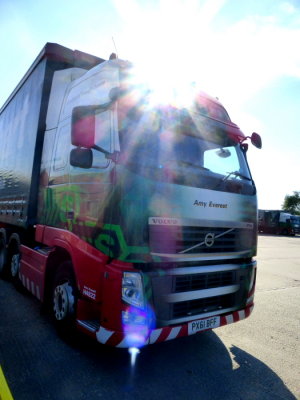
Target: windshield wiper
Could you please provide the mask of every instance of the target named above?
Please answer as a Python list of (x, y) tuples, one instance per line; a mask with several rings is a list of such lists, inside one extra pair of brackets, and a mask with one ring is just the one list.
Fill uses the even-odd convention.
[(226, 174), (228, 175), (223, 178), (222, 177), (222, 181), (224, 181), (228, 180), (230, 176), (235, 175), (233, 176), (237, 177), (250, 181), (252, 181), (252, 178), (250, 178), (242, 174), (237, 171), (231, 171), (233, 172), (229, 172)]
[(222, 183), (227, 181), (230, 177), (230, 176), (234, 175), (236, 177), (243, 178), (241, 179), (247, 180), (253, 182), (253, 179), (246, 176), (242, 174), (237, 171), (230, 171), (232, 172), (228, 172), (226, 176), (220, 179), (220, 180), (214, 188), (214, 190), (218, 188), (219, 188)]

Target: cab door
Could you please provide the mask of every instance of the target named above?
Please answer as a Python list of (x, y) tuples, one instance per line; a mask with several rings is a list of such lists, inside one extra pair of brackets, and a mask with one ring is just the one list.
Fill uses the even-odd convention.
[(42, 168), (40, 185), (39, 216), (40, 223), (59, 228), (66, 228), (67, 219), (66, 216), (66, 209), (68, 200), (67, 196), (69, 185), (69, 173), (70, 167), (69, 163), (70, 143), (70, 121), (66, 120), (55, 129), (49, 131), (45, 137), (45, 142), (44, 146), (47, 150), (43, 155), (43, 164), (49, 164), (48, 168)]
[(98, 248), (97, 239), (103, 230), (109, 230), (111, 219), (112, 208), (111, 201), (113, 195), (114, 183), (115, 163), (105, 153), (113, 153), (116, 149), (115, 137), (116, 117), (114, 108), (109, 108), (105, 110), (101, 109), (95, 112), (95, 148), (91, 148), (92, 156), (92, 163), (91, 167), (85, 168), (70, 165), (69, 201), (67, 207), (67, 215), (70, 230), (84, 240)]

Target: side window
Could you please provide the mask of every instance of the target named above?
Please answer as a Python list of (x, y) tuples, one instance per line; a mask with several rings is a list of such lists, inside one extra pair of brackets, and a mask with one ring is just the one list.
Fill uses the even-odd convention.
[(54, 170), (57, 170), (64, 169), (67, 164), (70, 150), (70, 124), (63, 126), (59, 129), (58, 133), (58, 137), (56, 143), (55, 149), (54, 164)]
[[(95, 115), (96, 119), (95, 124), (95, 144), (100, 147), (109, 152), (113, 151), (112, 150), (112, 112), (109, 110), (100, 112)], [(108, 167), (109, 161), (105, 156), (105, 154), (96, 150), (93, 150), (93, 166), (103, 168)]]

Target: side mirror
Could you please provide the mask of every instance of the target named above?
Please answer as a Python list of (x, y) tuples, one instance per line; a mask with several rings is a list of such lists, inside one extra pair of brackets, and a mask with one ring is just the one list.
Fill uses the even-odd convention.
[(87, 169), (91, 168), (93, 164), (93, 154), (91, 149), (83, 148), (77, 147), (79, 148), (72, 149), (70, 155), (70, 163), (72, 166)]
[(216, 152), (219, 157), (222, 158), (227, 158), (231, 156), (231, 152), (227, 149), (222, 148)]
[(256, 147), (259, 149), (263, 148), (262, 147), (262, 140), (259, 134), (258, 134), (254, 132), (253, 132), (250, 139), (251, 139), (251, 143)]
[(96, 106), (81, 106), (79, 107), (75, 107), (72, 112), (72, 120), (71, 137), (71, 141), (74, 146), (82, 147), (90, 149), (95, 145), (95, 116)]

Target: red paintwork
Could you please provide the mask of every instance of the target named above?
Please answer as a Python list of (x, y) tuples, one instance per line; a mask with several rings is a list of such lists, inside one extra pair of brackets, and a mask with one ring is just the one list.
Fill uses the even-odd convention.
[(79, 147), (92, 148), (95, 144), (95, 115), (88, 115), (75, 121), (72, 127), (72, 131), (71, 135), (72, 139), (72, 144)]
[[(119, 260), (111, 260), (101, 252), (79, 238), (74, 234), (65, 230), (46, 226), (38, 225), (36, 232), (36, 239), (43, 243), (43, 244), (52, 248), (59, 247), (64, 249), (70, 254), (77, 281), (77, 285), (80, 291), (82, 299), (78, 304), (77, 315), (78, 319), (87, 320), (92, 319), (101, 315), (101, 325), (116, 330), (121, 329), (121, 321), (120, 314), (125, 307), (121, 299), (121, 275), (124, 270), (130, 271), (134, 269), (131, 263), (126, 263)], [(84, 287), (95, 290), (96, 294), (96, 298), (92, 299), (84, 293)], [(119, 295), (113, 297), (113, 293), (118, 293)]]
[(45, 227), (44, 225), (37, 225), (36, 227), (35, 236), (35, 240), (40, 243), (43, 243), (43, 239)]
[[(50, 247), (57, 247), (65, 249), (70, 255), (75, 273), (78, 287), (82, 293), (84, 286), (85, 286), (96, 291), (96, 300), (97, 302), (101, 301), (101, 295), (102, 291), (100, 289), (102, 282), (103, 269), (108, 260), (108, 257), (87, 243), (80, 239), (74, 234), (66, 230), (46, 226), (44, 227), (43, 242), (46, 245)], [(38, 231), (42, 230), (41, 225)], [(90, 299), (87, 295), (86, 297)]]
[(228, 137), (234, 141), (238, 143), (242, 142), (245, 137), (246, 137), (242, 131), (241, 131), (237, 125), (233, 124), (225, 124)]
[[(108, 345), (123, 347), (124, 337), (121, 314), (128, 306), (123, 303), (121, 297), (121, 290), (122, 274), (124, 270), (134, 270), (133, 265), (119, 260), (111, 260), (105, 255), (79, 238), (71, 232), (60, 229), (49, 227), (37, 226), (36, 238), (43, 239), (43, 244), (50, 247), (49, 255), (54, 251), (56, 246), (67, 250), (71, 257), (76, 276), (78, 287), (81, 293), (77, 306), (77, 319), (82, 321), (97, 319), (100, 324), (100, 328), (111, 332), (111, 336), (104, 343)], [(44, 292), (45, 275), (48, 257), (35, 250), (21, 245), (21, 263), (20, 272), (21, 278), (29, 290), (37, 297), (37, 285), (39, 289), (40, 300), (43, 300)], [(188, 336), (188, 322), (181, 325), (161, 328), (149, 332), (149, 338), (145, 340), (150, 343), (166, 341), (176, 337)], [(246, 318), (250, 315), (253, 305), (253, 301), (242, 310), (220, 316), (220, 326)], [(95, 299), (91, 298), (82, 291), (85, 286), (96, 291)], [(97, 332), (91, 332), (78, 324), (78, 328), (91, 336), (95, 338)], [(250, 299), (255, 289), (255, 280), (248, 297)]]
[(22, 244), (20, 248), (21, 253), (21, 257), (20, 270), (21, 277), (24, 276), (25, 280), (28, 279), (30, 283), (28, 288), (31, 292), (31, 282), (33, 282), (35, 286), (34, 285), (35, 290), (33, 291), (36, 296), (36, 288), (38, 285), (39, 289), (40, 300), (44, 300), (44, 279), (46, 267), (47, 260), (47, 256), (41, 254), (35, 250), (27, 247)]
[[(22, 245), (20, 249), (21, 254), (20, 277), (26, 287), (37, 297), (42, 301), (44, 300), (45, 278), (47, 264), (50, 255), (54, 253), (57, 248), (65, 249), (69, 254), (71, 258), (77, 282), (77, 285), (81, 295), (77, 305), (77, 320), (90, 320), (97, 319), (104, 328), (122, 331), (121, 312), (127, 308), (121, 299), (121, 277), (124, 270), (130, 271), (134, 269), (132, 264), (117, 260), (111, 260), (107, 256), (79, 238), (71, 232), (61, 229), (39, 225), (36, 228), (36, 240), (49, 248), (47, 255), (41, 254), (38, 250), (32, 249)], [(88, 295), (89, 291), (84, 289), (91, 289), (95, 295), (95, 299)], [(79, 326), (79, 329), (86, 331), (83, 327)], [(119, 294), (114, 297), (114, 293)]]

